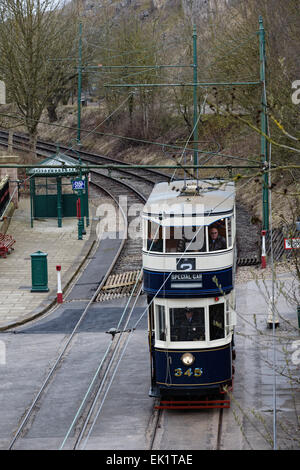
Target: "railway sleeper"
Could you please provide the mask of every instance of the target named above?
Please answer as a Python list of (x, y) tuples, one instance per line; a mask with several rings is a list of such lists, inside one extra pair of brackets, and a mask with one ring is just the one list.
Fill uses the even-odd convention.
[(255, 257), (247, 258), (238, 258), (237, 261), (237, 266), (251, 266), (260, 264), (261, 261), (260, 260), (256, 255)]

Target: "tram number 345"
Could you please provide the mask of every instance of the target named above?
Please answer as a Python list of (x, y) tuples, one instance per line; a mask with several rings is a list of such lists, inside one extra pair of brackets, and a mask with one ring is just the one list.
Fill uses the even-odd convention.
[(203, 371), (203, 369), (201, 368), (193, 368), (195, 369), (190, 368), (184, 371), (183, 372), (182, 368), (178, 368), (174, 370), (174, 375), (177, 377), (179, 377), (183, 375), (191, 377), (190, 376), (200, 377), (202, 375)]

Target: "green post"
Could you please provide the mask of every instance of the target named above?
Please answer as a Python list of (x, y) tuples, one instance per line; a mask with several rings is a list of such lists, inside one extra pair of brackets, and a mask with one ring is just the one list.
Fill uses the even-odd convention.
[[(261, 16), (259, 18), (259, 39), (260, 61), (260, 79), (262, 84), (261, 107), (261, 155), (262, 161), (267, 168), (268, 161), (268, 145), (266, 137), (267, 133), (267, 113), (266, 90), (266, 66), (265, 43), (265, 31), (263, 25), (263, 20)], [(263, 176), (263, 192), (262, 196), (263, 200), (262, 205), (262, 230), (269, 230), (269, 208), (268, 185), (268, 174), (266, 171)]]
[(61, 178), (59, 177), (57, 177), (57, 213), (58, 223), (58, 227), (62, 227), (62, 185)]
[[(79, 201), (79, 207), (77, 206), (78, 212), (80, 209), (80, 214), (77, 213), (78, 217), (78, 240), (82, 240), (82, 235), (86, 233), (84, 226), (84, 215), (83, 217), (84, 209), (83, 202), (85, 198), (83, 198), (83, 190), (79, 188), (78, 193), (78, 198), (77, 205)], [(80, 154), (78, 154), (78, 158), (80, 167), (79, 172), (79, 180), (82, 180), (82, 169), (81, 165), (82, 165)]]
[[(197, 36), (196, 27), (194, 24), (193, 29), (193, 84), (194, 82), (193, 91), (193, 102), (194, 112), (193, 116), (194, 130), (193, 134), (194, 146), (194, 165), (198, 165), (198, 128), (197, 121), (198, 117), (197, 106)], [(199, 170), (195, 170), (196, 172)]]
[(89, 224), (89, 178), (87, 173), (85, 176), (85, 198), (86, 216), (86, 225), (88, 228)]
[(47, 254), (40, 251), (31, 254), (31, 263), (32, 285), (31, 292), (49, 292), (48, 283), (48, 279), (47, 258)]
[(81, 213), (82, 209), (81, 204), (81, 199), (80, 192), (78, 192), (78, 197), (77, 204), (80, 203), (78, 210), (80, 210), (80, 216), (78, 213), (78, 240), (82, 240), (83, 231), (82, 220)]
[(80, 144), (81, 136), (80, 127), (81, 129), (81, 93), (82, 71), (82, 23), (80, 23), (79, 26), (79, 41), (78, 62), (78, 87), (77, 106), (78, 110), (77, 123), (77, 143)]
[(30, 212), (31, 228), (33, 228), (34, 211), (34, 207), (35, 185), (35, 178), (33, 177), (31, 178), (30, 179)]

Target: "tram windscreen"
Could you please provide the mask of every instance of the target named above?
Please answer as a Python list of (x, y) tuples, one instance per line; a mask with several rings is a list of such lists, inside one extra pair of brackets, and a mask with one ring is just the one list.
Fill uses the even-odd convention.
[(170, 308), (170, 327), (171, 341), (205, 341), (205, 327), (204, 312), (204, 308), (199, 307), (190, 309), (184, 308)]
[(219, 303), (221, 304), (210, 305), (209, 308), (209, 316), (210, 336), (210, 341), (220, 339), (225, 337), (224, 318), (224, 303)]

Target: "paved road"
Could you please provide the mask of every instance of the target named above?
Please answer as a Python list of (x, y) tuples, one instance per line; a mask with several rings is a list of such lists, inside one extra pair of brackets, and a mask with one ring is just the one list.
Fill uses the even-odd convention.
[[(237, 286), (237, 301), (238, 323), (235, 336), (237, 353), (234, 392), (231, 410), (224, 410), (221, 449), (268, 449), (272, 448), (273, 428), (273, 344), (272, 331), (266, 328), (267, 312), (266, 300), (262, 292), (262, 282), (250, 281)], [(0, 432), (0, 448), (5, 449), (17, 425), (54, 361), (83, 306), (79, 301), (64, 305), (64, 309), (13, 333), (1, 333), (0, 338), (6, 348), (6, 363), (1, 365), (0, 402), (1, 415)], [(96, 362), (111, 339), (105, 332), (109, 328), (115, 326), (119, 315), (127, 300), (122, 299), (114, 303), (101, 303), (94, 307), (90, 317), (83, 324), (76, 342), (76, 347), (69, 355), (44, 397), (45, 406), (37, 416), (22, 446), (34, 449), (50, 449), (59, 447), (84, 393), (86, 386), (96, 367)], [(137, 330), (133, 333), (106, 400), (85, 449), (146, 449), (148, 445), (147, 427), (151, 416), (153, 400), (148, 397), (149, 383), (149, 364), (145, 315)], [(291, 326), (281, 319), (280, 326), (276, 331), (276, 362), (280, 374), (276, 375), (277, 425), (278, 448), (300, 448), (292, 439), (295, 435), (295, 406), (299, 414), (300, 405), (299, 388), (293, 395), (287, 373), (292, 372), (299, 377), (299, 365), (292, 363), (293, 341), (299, 337), (298, 330), (291, 331)], [(159, 438), (159, 449), (215, 449), (216, 413), (204, 411), (187, 413), (168, 411), (165, 416)], [(293, 326), (297, 324), (295, 310), (287, 305), (284, 297), (279, 297), (277, 304), (280, 311)], [(144, 297), (135, 312), (135, 320), (144, 310)], [(192, 430), (192, 439), (186, 432), (186, 425)], [(265, 284), (270, 288), (270, 280)]]

